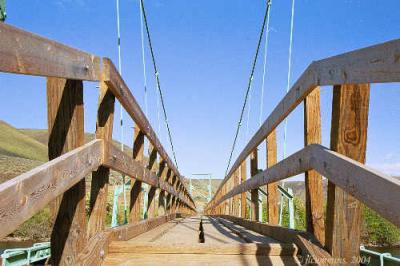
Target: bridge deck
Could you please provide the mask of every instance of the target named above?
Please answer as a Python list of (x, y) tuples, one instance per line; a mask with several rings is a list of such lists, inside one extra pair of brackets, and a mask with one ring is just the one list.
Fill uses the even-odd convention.
[[(299, 261), (296, 259), (297, 249), (295, 246), (281, 243), (276, 240), (271, 238), (246, 229), (226, 220), (207, 217), (192, 217), (190, 218), (177, 218), (128, 241), (115, 241), (110, 244), (109, 253), (104, 262), (105, 265), (215, 265), (223, 263), (229, 263), (226, 265), (299, 265)], [(202, 224), (204, 236), (204, 243), (200, 243), (201, 235), (201, 224)]]

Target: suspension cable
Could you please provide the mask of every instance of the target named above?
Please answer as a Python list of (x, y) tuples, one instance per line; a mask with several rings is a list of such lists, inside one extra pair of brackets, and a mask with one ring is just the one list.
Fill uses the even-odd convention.
[(238, 124), (237, 127), (229, 158), (227, 167), (225, 172), (225, 176), (227, 175), (231, 162), (233, 154), (237, 141), (238, 136), (242, 122), (244, 113), (249, 95), (256, 65), (263, 36), (267, 18), (268, 11), (270, 7), (267, 3), (267, 5), (266, 10), (264, 16), (262, 25), (257, 46), (255, 55), (253, 61), (247, 88), (245, 95), (243, 106), (242, 106)]
[(141, 36), (141, 41), (142, 61), (143, 69), (144, 89), (144, 94), (145, 108), (145, 112), (146, 118), (148, 115), (148, 108), (147, 89), (147, 81), (146, 66), (145, 57), (144, 38), (144, 31), (143, 18), (142, 5), (140, 0), (139, 2), (140, 16)]
[[(288, 56), (288, 70), (287, 79), (286, 94), (288, 93), (290, 86), (291, 73), (292, 57), (293, 34), (294, 24), (295, 4), (295, 0), (292, 0), (291, 16), (290, 31), (289, 47)], [(284, 129), (283, 150), (283, 156), (284, 160), (286, 158), (287, 136), (287, 118), (288, 120), (287, 116), (284, 121)], [(284, 200), (282, 194), (280, 199), (279, 220), (279, 224), (281, 227), (283, 220), (283, 208)], [(282, 186), (284, 189), (285, 185), (285, 183), (283, 180), (282, 182)]]
[(143, 0), (139, 0), (141, 1), (141, 7), (143, 15), (149, 45), (154, 71), (156, 79), (157, 86), (163, 111), (164, 119), (168, 134), (170, 144), (174, 159), (175, 164), (178, 170), (178, 165), (175, 151), (172, 139), (172, 136), (169, 124), (165, 106), (162, 92), (160, 82), (159, 75), (156, 64), (155, 57), (152, 45), (150, 33), (148, 24), (146, 14)]
[(265, 34), (264, 54), (263, 71), (262, 79), (260, 107), (259, 120), (259, 127), (260, 127), (262, 123), (262, 119), (264, 102), (265, 79), (266, 73), (266, 66), (267, 58), (269, 30), (270, 14), (270, 12), (272, 4), (272, 0), (269, 0), (267, 4), (268, 5), (271, 7), (268, 10), (266, 27)]
[[(290, 86), (291, 73), (292, 57), (293, 34), (294, 24), (295, 0), (292, 0), (291, 18), (290, 31), (289, 49), (288, 62), (288, 69), (287, 80), (286, 93), (288, 93)], [(284, 127), (284, 134), (283, 153), (283, 158), (286, 158), (286, 148), (287, 128), (287, 118), (285, 118)]]
[[(122, 76), (122, 71), (121, 52), (121, 48), (120, 19), (120, 15), (119, 0), (116, 0), (117, 23), (117, 28), (118, 48), (118, 70), (120, 75)], [(127, 202), (125, 188), (125, 175), (122, 175), (122, 186), (123, 192), (124, 212), (124, 224), (128, 223), (127, 222)], [(124, 135), (123, 126), (124, 128), (123, 121), (123, 108), (121, 103), (120, 108), (120, 117), (121, 137), (121, 151), (124, 151)]]
[[(119, 0), (116, 0), (116, 4), (117, 20), (117, 32), (118, 56), (118, 71), (121, 76), (122, 76), (122, 71), (121, 52), (121, 46), (120, 27), (120, 15)], [(121, 148), (122, 152), (124, 150), (123, 137), (124, 137), (123, 130), (123, 108), (121, 104), (120, 107), (120, 117), (121, 137)]]

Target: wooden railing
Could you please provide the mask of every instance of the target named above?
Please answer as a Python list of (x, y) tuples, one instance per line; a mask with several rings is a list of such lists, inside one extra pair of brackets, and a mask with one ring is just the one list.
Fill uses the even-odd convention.
[[(268, 196), (267, 209), (269, 226), (278, 225), (278, 212), (277, 181), (305, 172), (306, 208), (307, 232), (313, 237), (328, 251), (328, 255), (321, 249), (319, 254), (330, 256), (331, 262), (345, 261), (349, 263), (359, 256), (361, 217), (361, 202), (376, 211), (395, 225), (400, 227), (400, 181), (365, 166), (365, 160), (367, 133), (370, 83), (400, 82), (400, 39), (314, 62), (305, 71), (250, 140), (242, 151), (205, 210), (206, 214), (227, 215), (234, 219), (236, 215), (246, 219), (246, 192), (251, 192), (251, 220), (258, 220), (259, 213), (258, 190), (264, 186)], [(277, 163), (276, 128), (298, 105), (304, 101), (304, 140), (305, 148)], [(320, 86), (333, 85), (332, 121), (331, 126), (331, 150), (321, 146), (320, 97)], [(258, 146), (266, 139), (267, 169), (258, 170)], [(325, 218), (323, 185), (321, 175), (328, 179), (327, 205)], [(246, 161), (250, 156), (251, 178), (247, 179)]]
[[(49, 140), (48, 146), (49, 162), (35, 168), (0, 185), (0, 237), (6, 236), (36, 213), (50, 204), (53, 217), (53, 229), (51, 239), (51, 263), (55, 265), (98, 264), (107, 250), (107, 245), (110, 240), (125, 240), (176, 216), (177, 212), (182, 215), (195, 213), (195, 204), (188, 191), (177, 168), (172, 162), (157, 137), (149, 122), (125, 83), (110, 60), (80, 51), (5, 24), (0, 23), (0, 72), (41, 76), (47, 78), (47, 96)], [(130, 177), (132, 182), (130, 197), (129, 224), (111, 229), (105, 229), (106, 205), (110, 168)], [(132, 156), (119, 150), (112, 145), (113, 118), (115, 98), (120, 102), (135, 123)], [(96, 139), (84, 145), (83, 80), (100, 82), (96, 130)], [(150, 185), (147, 210), (149, 219), (141, 222), (142, 182)], [(85, 186), (85, 177), (92, 174), (89, 213), (89, 219), (86, 218), (85, 196), (87, 192)], [(144, 148), (145, 138), (149, 144), (148, 163), (144, 159)], [(159, 203), (155, 200), (159, 190)], [(159, 211), (156, 218), (156, 207)]]

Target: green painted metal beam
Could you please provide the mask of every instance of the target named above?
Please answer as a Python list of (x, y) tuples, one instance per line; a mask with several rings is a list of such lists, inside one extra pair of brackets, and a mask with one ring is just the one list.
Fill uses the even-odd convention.
[(2, 266), (16, 266), (29, 265), (33, 263), (43, 262), (45, 260), (50, 257), (51, 252), (50, 247), (50, 242), (43, 243), (37, 243), (32, 246), (33, 247), (25, 248), (6, 249), (1, 255), (2, 261)]
[(6, 6), (5, 0), (0, 0), (0, 21), (3, 21), (4, 22), (6, 18), (7, 14), (6, 13), (6, 8), (5, 4)]

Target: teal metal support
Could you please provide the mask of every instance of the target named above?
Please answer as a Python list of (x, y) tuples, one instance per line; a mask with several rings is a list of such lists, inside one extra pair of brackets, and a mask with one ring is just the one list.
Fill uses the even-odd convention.
[(123, 184), (119, 186), (116, 186), (114, 190), (113, 200), (112, 219), (111, 223), (111, 227), (115, 227), (119, 226), (117, 218), (118, 214), (118, 208), (119, 210), (118, 203), (119, 197), (123, 192), (124, 200), (124, 224), (128, 223), (127, 222), (127, 213), (126, 194), (126, 190), (130, 188), (130, 179), (129, 181), (125, 183), (125, 179), (123, 179)]
[(114, 190), (113, 203), (112, 218), (111, 227), (116, 227), (119, 225), (117, 220), (118, 212), (118, 202), (119, 196), (122, 192), (122, 188), (121, 186), (117, 186)]
[(50, 242), (45, 242), (43, 243), (37, 243), (32, 246), (33, 247), (25, 248), (6, 249), (1, 255), (2, 261), (2, 266), (15, 266), (28, 265), (37, 262), (45, 260), (51, 256)]
[[(385, 261), (389, 262), (393, 262), (399, 264), (400, 266), (400, 258), (395, 257), (390, 254), (391, 253), (382, 253), (374, 251), (367, 249), (363, 246), (360, 246), (360, 253), (364, 255), (369, 255), (377, 257), (379, 257), (380, 262), (380, 266), (384, 266)], [(369, 264), (370, 262), (370, 258), (367, 258), (362, 256), (361, 259), (361, 263), (365, 264)]]
[(278, 190), (281, 196), (280, 206), (279, 225), (282, 226), (283, 207), (284, 199), (285, 197), (288, 201), (289, 215), (289, 228), (293, 229), (295, 228), (294, 209), (293, 196), (293, 192), (291, 188), (287, 188), (287, 190), (282, 186), (278, 185)]
[(5, 0), (0, 0), (0, 21), (4, 22), (5, 21), (7, 16), (6, 11), (6, 5)]
[(290, 188), (288, 188), (287, 191), (291, 196), (292, 197), (288, 199), (289, 213), (289, 227), (290, 229), (294, 229), (295, 227), (294, 210), (293, 193), (292, 189)]
[(144, 184), (143, 193), (143, 219), (147, 219), (148, 215), (147, 211), (148, 199), (148, 194), (149, 186), (146, 184)]
[(209, 179), (208, 190), (208, 202), (210, 202), (212, 198), (212, 186), (211, 179), (211, 175), (209, 175)]

